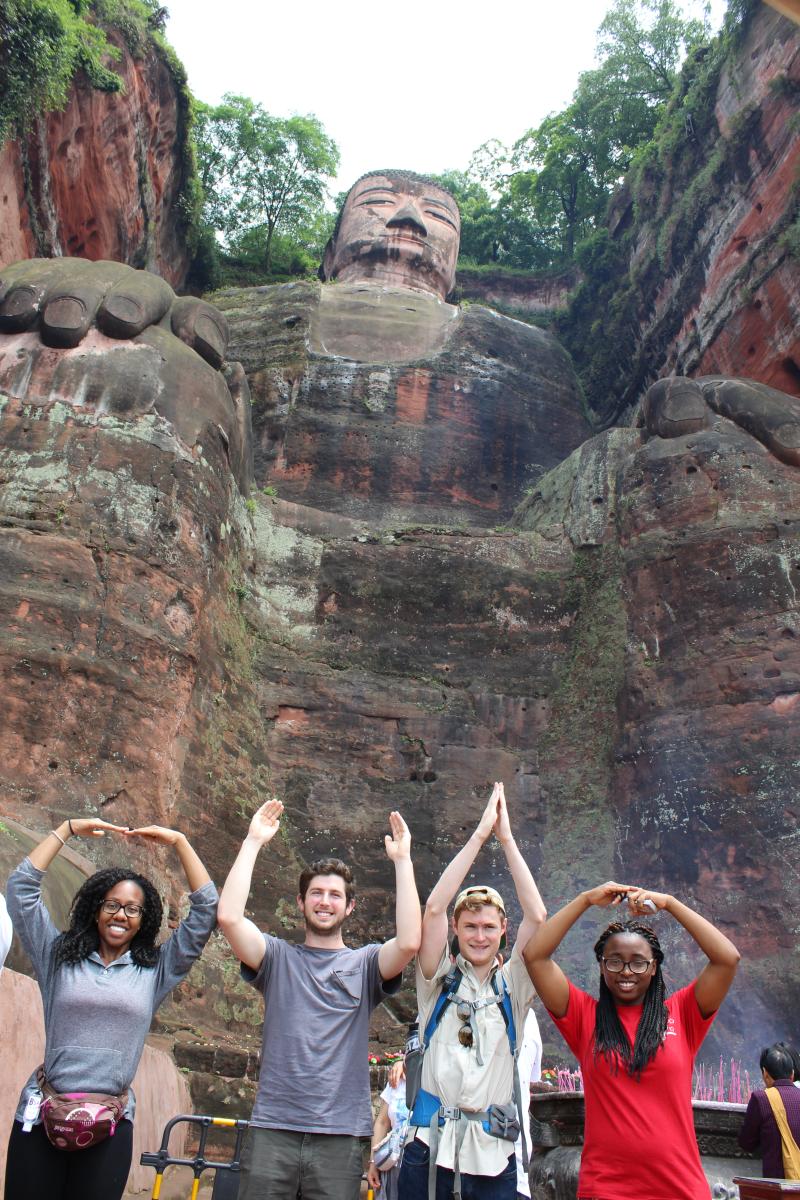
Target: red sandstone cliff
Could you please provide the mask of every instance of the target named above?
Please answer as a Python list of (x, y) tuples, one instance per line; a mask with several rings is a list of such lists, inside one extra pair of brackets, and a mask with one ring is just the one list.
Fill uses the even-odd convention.
[(26, 257), (59, 255), (121, 261), (160, 274), (177, 288), (184, 282), (190, 261), (186, 243), (186, 130), (188, 97), (165, 54), (153, 41), (136, 58), (113, 29), (107, 35), (122, 53), (115, 68), (125, 83), (119, 94), (94, 90), (82, 76), (77, 76), (65, 111), (47, 114), (23, 141), (6, 143), (0, 150), (0, 266)]
[(800, 395), (800, 274), (797, 251), (800, 138), (796, 118), (800, 78), (800, 29), (773, 10), (759, 3), (736, 30), (685, 67), (682, 86), (652, 146), (627, 179), (611, 206), (609, 241), (593, 275), (591, 269), (559, 331), (576, 361), (590, 403), (605, 421), (615, 422), (631, 409), (651, 381), (670, 372), (688, 376), (718, 373), (752, 378), (789, 393)]
[[(797, 264), (777, 234), (792, 204), (800, 165), (800, 138), (796, 127), (797, 91), (800, 86), (800, 35), (794, 24), (765, 7), (754, 21), (739, 55), (724, 68), (714, 109), (722, 138), (730, 138), (748, 111), (758, 111), (752, 142), (746, 149), (746, 166), (732, 188), (712, 199), (696, 249), (705, 264), (704, 284), (695, 304), (685, 313), (678, 333), (667, 347), (663, 367), (678, 373), (718, 373), (751, 377), (794, 394), (800, 394), (800, 275)], [(655, 301), (655, 312), (670, 303), (671, 281), (666, 280)]]

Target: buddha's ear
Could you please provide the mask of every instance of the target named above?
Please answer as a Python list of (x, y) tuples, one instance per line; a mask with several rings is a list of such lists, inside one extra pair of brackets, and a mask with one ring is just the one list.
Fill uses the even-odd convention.
[(324, 282), (330, 278), (335, 254), (335, 242), (332, 236), (328, 241), (324, 249), (322, 262), (318, 271), (318, 277)]

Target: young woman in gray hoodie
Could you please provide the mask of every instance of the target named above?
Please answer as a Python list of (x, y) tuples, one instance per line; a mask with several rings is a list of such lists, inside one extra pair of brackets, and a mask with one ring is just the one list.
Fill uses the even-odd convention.
[[(88, 1092), (119, 1095), (130, 1088), (155, 1011), (200, 955), (216, 923), (217, 891), (202, 863), (182, 832), (153, 825), (130, 831), (96, 818), (73, 818), (49, 833), (11, 875), (7, 887), (7, 901), (16, 932), (32, 961), (42, 995), (46, 1037), (44, 1077), (57, 1093)], [(29, 1200), (33, 1196), (56, 1200), (119, 1200), (124, 1191), (132, 1156), (133, 1092), (113, 1136), (87, 1149), (66, 1152), (50, 1143), (39, 1118), (40, 1092), (35, 1069), (20, 1097), (9, 1142), (4, 1200)], [(190, 913), (162, 945), (155, 944), (162, 920), (162, 904), (157, 890), (147, 878), (127, 868), (106, 868), (89, 877), (73, 899), (69, 929), (58, 932), (41, 898), (41, 883), (46, 869), (71, 836), (103, 836), (106, 832), (175, 847), (190, 889)]]

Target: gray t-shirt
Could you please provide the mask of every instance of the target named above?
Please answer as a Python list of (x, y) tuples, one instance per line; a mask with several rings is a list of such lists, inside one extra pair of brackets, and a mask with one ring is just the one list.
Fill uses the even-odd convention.
[(401, 980), (382, 981), (378, 964), (379, 944), (373, 944), (357, 949), (326, 950), (288, 943), (265, 933), (265, 956), (257, 973), (242, 965), (242, 977), (264, 994), (265, 1012), (260, 1079), (252, 1117), (254, 1126), (314, 1133), (371, 1136), (372, 1130), (368, 1053), (369, 1015), (385, 996), (398, 990)]

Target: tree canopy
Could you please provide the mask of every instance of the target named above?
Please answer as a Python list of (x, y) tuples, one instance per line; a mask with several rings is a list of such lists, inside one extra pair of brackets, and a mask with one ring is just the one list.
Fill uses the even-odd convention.
[(268, 275), (273, 268), (274, 252), (284, 238), (298, 248), (320, 237), (327, 180), (335, 174), (339, 159), (338, 148), (315, 116), (276, 117), (268, 113), (262, 105), (246, 97), (226, 93), (220, 106), (198, 105), (195, 133), (200, 179), (205, 196), (205, 220), (222, 235), (229, 250), (251, 256), (257, 252)]
[(455, 192), (462, 205), (462, 254), (479, 263), (497, 262), (531, 269), (572, 260), (577, 244), (592, 233), (603, 219), (611, 192), (628, 170), (636, 150), (652, 138), (657, 121), (675, 87), (684, 56), (708, 38), (708, 21), (685, 17), (677, 0), (614, 0), (598, 30), (597, 67), (582, 73), (570, 103), (561, 112), (551, 113), (508, 148), (494, 139), (477, 149), (466, 173), (451, 172), (442, 178), (455, 180)]

